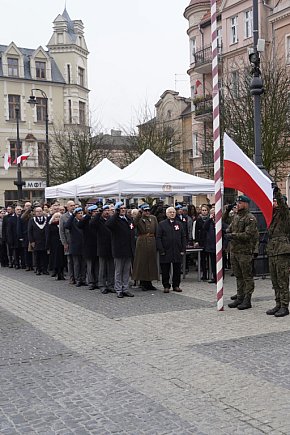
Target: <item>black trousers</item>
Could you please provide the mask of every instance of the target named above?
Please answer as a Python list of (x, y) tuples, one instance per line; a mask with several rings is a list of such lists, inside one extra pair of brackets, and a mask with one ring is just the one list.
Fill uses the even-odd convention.
[(179, 287), (181, 279), (181, 263), (161, 263), (160, 264), (162, 276), (162, 283), (164, 288), (170, 288), (171, 286), (169, 282), (170, 280), (170, 274), (171, 264), (172, 264), (173, 268), (172, 281), (172, 287), (174, 288)]
[(35, 250), (36, 268), (38, 272), (47, 272), (48, 264), (48, 256), (46, 250), (37, 250), (36, 252)]

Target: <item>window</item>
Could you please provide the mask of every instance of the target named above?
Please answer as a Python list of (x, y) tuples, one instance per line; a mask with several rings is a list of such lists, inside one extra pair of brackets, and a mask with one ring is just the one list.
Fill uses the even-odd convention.
[(16, 161), (17, 156), (22, 154), (22, 143), (20, 140), (20, 148), (19, 153), (18, 155), (17, 148), (17, 142), (15, 141), (10, 141), (10, 150), (11, 162), (13, 163), (15, 159)]
[(7, 60), (8, 64), (8, 76), (13, 77), (17, 77), (19, 76), (19, 72), (18, 59), (14, 58), (9, 58), (9, 56)]
[(67, 64), (67, 83), (70, 84), (71, 82), (71, 69), (70, 64)]
[(287, 36), (286, 39), (286, 60), (287, 64), (290, 64), (290, 36)]
[(68, 100), (69, 112), (69, 124), (72, 124), (72, 103), (70, 99)]
[(80, 101), (79, 104), (79, 124), (84, 125), (85, 125), (85, 103)]
[(193, 145), (192, 152), (193, 157), (199, 156), (198, 155), (198, 135), (197, 133), (193, 133), (193, 142), (192, 147)]
[(44, 142), (38, 142), (38, 165), (41, 166), (45, 166), (46, 164), (46, 143)]
[(16, 110), (18, 107), (19, 111), (19, 119), (21, 119), (20, 104), (20, 96), (18, 95), (8, 95), (9, 116), (9, 120), (16, 120)]
[(80, 67), (78, 67), (78, 71), (79, 85), (84, 87), (84, 69)]
[(35, 62), (36, 72), (36, 78), (43, 79), (47, 78), (46, 77), (46, 63), (44, 62), (37, 61)]
[(230, 19), (231, 31), (231, 43), (233, 44), (238, 42), (238, 30), (237, 21), (238, 17), (236, 16), (235, 16)]
[(191, 38), (190, 41), (190, 63), (194, 63), (195, 61), (196, 45), (196, 38)]
[(253, 33), (253, 21), (252, 8), (251, 10), (245, 11), (244, 14), (244, 34), (245, 38), (249, 38), (252, 37)]
[(221, 54), (222, 50), (222, 30), (223, 29), (219, 28), (217, 30), (217, 45), (218, 53)]
[(37, 118), (37, 122), (45, 122), (46, 120), (46, 110), (47, 112), (46, 105), (46, 100), (45, 98), (37, 97), (36, 100), (36, 108)]
[(238, 98), (239, 94), (239, 75), (238, 71), (233, 71), (231, 74), (231, 80), (232, 96), (236, 98)]

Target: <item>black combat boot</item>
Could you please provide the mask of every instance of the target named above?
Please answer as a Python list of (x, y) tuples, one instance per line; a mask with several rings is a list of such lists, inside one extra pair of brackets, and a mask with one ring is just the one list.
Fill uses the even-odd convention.
[(228, 305), (229, 308), (237, 308), (238, 306), (238, 305), (242, 304), (243, 300), (244, 299), (238, 299), (237, 297), (237, 299), (230, 303)]
[(280, 305), (278, 306), (277, 304), (275, 307), (266, 311), (266, 314), (269, 315), (273, 315), (279, 311), (280, 309)]
[(289, 311), (288, 307), (282, 307), (273, 315), (276, 317), (283, 317), (289, 315)]
[(244, 298), (243, 302), (236, 307), (240, 310), (244, 310), (247, 309), (252, 308), (251, 301), (251, 295), (246, 295)]

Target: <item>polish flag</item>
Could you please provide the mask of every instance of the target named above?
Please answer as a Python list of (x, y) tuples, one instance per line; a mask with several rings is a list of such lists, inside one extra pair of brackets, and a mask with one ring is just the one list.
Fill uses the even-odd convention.
[(198, 91), (198, 87), (202, 84), (200, 80), (197, 79), (195, 83), (195, 93), (196, 95)]
[(9, 153), (5, 153), (4, 156), (4, 169), (7, 170), (8, 170), (11, 165), (11, 156), (7, 154)]
[(224, 187), (233, 188), (242, 192), (255, 202), (262, 212), (265, 218), (268, 228), (271, 222), (273, 210), (273, 194), (272, 181), (250, 160), (229, 136), (225, 132), (224, 137)]
[(13, 163), (14, 164), (19, 164), (23, 161), (27, 160), (30, 155), (30, 153), (23, 153), (23, 154), (17, 157), (18, 158), (14, 160)]

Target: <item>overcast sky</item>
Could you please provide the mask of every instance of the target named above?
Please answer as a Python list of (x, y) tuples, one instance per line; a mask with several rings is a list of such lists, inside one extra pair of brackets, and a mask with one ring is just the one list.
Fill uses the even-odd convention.
[[(113, 128), (128, 127), (138, 122), (138, 116), (147, 103), (152, 111), (161, 94), (167, 89), (178, 90), (182, 96), (190, 96), (189, 78), (186, 73), (189, 66), (189, 45), (187, 33), (188, 23), (182, 15), (191, 0), (66, 0), (66, 7), (71, 19), (81, 19), (85, 27), (85, 37), (89, 51), (89, 71), (90, 107), (93, 120), (101, 122), (106, 132)], [(58, 14), (63, 12), (65, 0), (1, 0), (1, 11), (0, 44), (8, 45), (12, 40), (20, 47), (31, 48), (46, 47), (52, 33), (52, 23)]]

